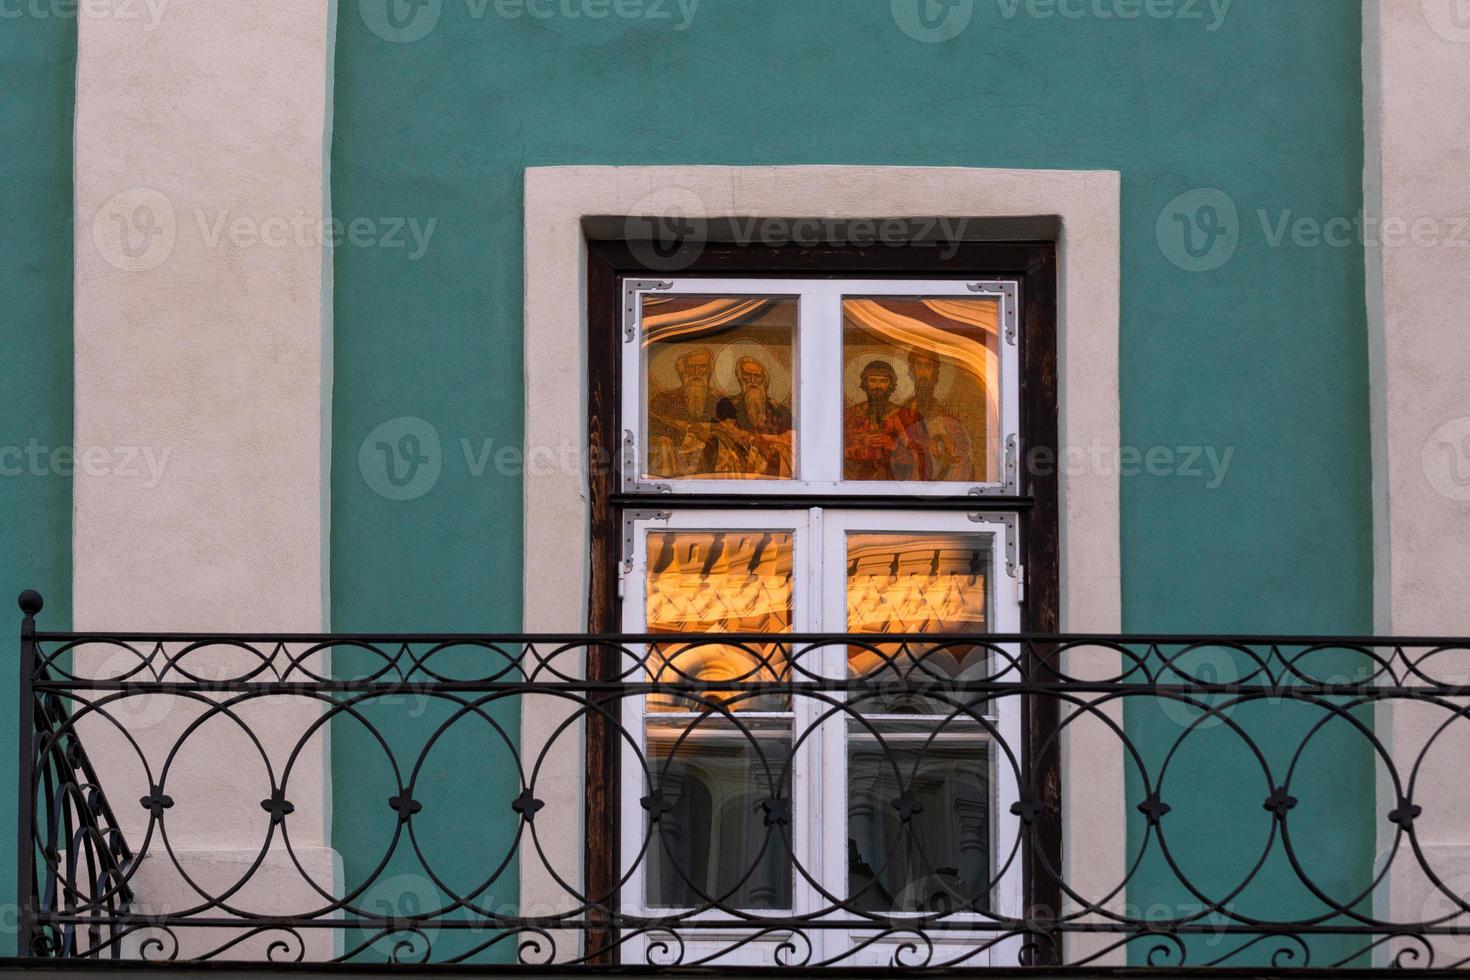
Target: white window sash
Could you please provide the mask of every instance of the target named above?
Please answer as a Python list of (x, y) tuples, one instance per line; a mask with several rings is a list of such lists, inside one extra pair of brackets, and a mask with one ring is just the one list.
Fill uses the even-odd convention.
[[(928, 511), (800, 509), (765, 510), (685, 510), (632, 518), (632, 554), (623, 592), (623, 625), (630, 634), (645, 632), (648, 539), (650, 531), (747, 530), (790, 531), (793, 536), (793, 631), (799, 633), (846, 633), (846, 538), (849, 531), (974, 533), (990, 536), (991, 633), (1020, 632), (1020, 592), (1008, 558), (1014, 535), (1014, 523), (1003, 516)], [(809, 698), (797, 698), (792, 711), (792, 855), (832, 896), (847, 894), (847, 725), (826, 724), (811, 737), (802, 738), (829, 711)], [(677, 911), (647, 907), (646, 814), (640, 802), (648, 790), (639, 759), (647, 760), (644, 699), (627, 697), (621, 705), (621, 721), (628, 737), (620, 740), (621, 780), (620, 850), (627, 879), (621, 908), (629, 915), (656, 918), (677, 915)], [(1020, 797), (1015, 772), (990, 736), (991, 753), (990, 874), (1005, 866), (991, 897), (997, 915), (1019, 918), (1022, 910), (1022, 886), (1018, 842), (1022, 831), (1010, 805)], [(928, 934), (935, 946), (934, 963), (961, 956), (997, 933), (985, 916), (956, 914), (944, 917), (945, 928)], [(700, 929), (700, 919), (728, 920), (726, 913), (683, 918), (677, 927), (687, 961), (715, 954), (749, 931)], [(877, 929), (803, 929), (815, 963), (870, 941)], [(999, 697), (993, 723), (1000, 739), (1019, 762), (1021, 755), (1021, 710), (1016, 697)], [(815, 916), (831, 904), (800, 874), (793, 875), (793, 909), (757, 911), (759, 916)], [(887, 965), (909, 936), (899, 935), (869, 945), (840, 965)], [(964, 959), (965, 965), (1016, 962), (1022, 938), (1009, 936), (983, 953)], [(774, 933), (718, 962), (768, 962), (785, 935)], [(822, 675), (841, 679), (847, 672), (845, 649), (835, 644), (823, 651)], [(623, 945), (624, 962), (640, 963), (654, 936), (643, 936)], [(636, 677), (634, 656), (646, 651), (634, 648), (624, 665), (627, 676)], [(852, 914), (838, 911), (830, 918), (851, 921)], [(1020, 650), (1009, 643), (1002, 648), (1014, 658)], [(1004, 681), (1021, 680), (1012, 670), (999, 678)], [(891, 912), (886, 918), (901, 922), (906, 915)], [(648, 847), (660, 846), (656, 835)]]
[[(983, 496), (1019, 494), (1019, 281), (1014, 279), (954, 280), (902, 279), (772, 279), (719, 277), (624, 281), (621, 407), (624, 428), (621, 485), (624, 493), (653, 492), (748, 496), (753, 493), (776, 495), (838, 495)], [(1000, 306), (1000, 478), (993, 482), (903, 481), (843, 481), (843, 377), (842, 298), (868, 296), (995, 298)], [(648, 449), (645, 413), (648, 396), (641, 325), (643, 299), (647, 296), (739, 296), (792, 297), (798, 300), (798, 321), (793, 362), (792, 406), (796, 433), (797, 479), (706, 480), (644, 477)], [(986, 447), (993, 458), (997, 447)]]

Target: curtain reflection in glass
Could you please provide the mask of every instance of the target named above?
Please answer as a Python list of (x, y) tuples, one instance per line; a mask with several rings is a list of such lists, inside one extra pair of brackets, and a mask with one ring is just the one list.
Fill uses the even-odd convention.
[(844, 299), (844, 479), (869, 481), (999, 482), (1003, 464), (1000, 454), (999, 301), (993, 298), (930, 299), (885, 297)]
[(644, 478), (717, 479), (791, 479), (795, 473), (793, 357), (798, 305), (794, 298), (650, 296), (643, 298), (642, 331), (645, 369), (647, 454)]
[[(646, 697), (650, 795), (643, 801), (652, 831), (648, 857), (647, 902), (657, 908), (697, 908), (710, 903), (753, 909), (787, 908), (791, 901), (791, 861), (785, 834), (789, 824), (790, 697), (767, 692), (719, 688), (720, 681), (754, 685), (782, 680), (787, 670), (783, 644), (741, 645), (714, 642), (658, 645), (649, 651), (648, 668), (651, 682), (713, 684), (709, 690), (681, 695), (658, 693)], [(646, 623), (649, 633), (791, 632), (793, 621), (793, 534), (789, 531), (702, 530), (648, 532)], [(739, 725), (723, 714), (727, 711), (740, 713)]]
[[(938, 912), (984, 909), (989, 903), (991, 836), (989, 744), (982, 723), (960, 709), (984, 716), (989, 706), (979, 695), (951, 690), (954, 681), (983, 679), (991, 670), (988, 652), (981, 644), (883, 643), (848, 648), (849, 675), (873, 681), (873, 689), (852, 694), (849, 703), (862, 720), (848, 720), (849, 888), (853, 905), (869, 911)], [(875, 634), (980, 634), (989, 630), (991, 538), (982, 534), (860, 532), (847, 534), (847, 616), (849, 632)]]

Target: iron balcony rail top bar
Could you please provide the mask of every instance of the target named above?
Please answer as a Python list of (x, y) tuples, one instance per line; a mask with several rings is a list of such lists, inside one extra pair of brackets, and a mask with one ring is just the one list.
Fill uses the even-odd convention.
[[(498, 962), (593, 972), (623, 966), (893, 967), (921, 971), (982, 966), (1098, 964), (1121, 952), (1152, 966), (1463, 966), (1470, 957), (1470, 893), (1453, 861), (1419, 836), (1439, 815), (1421, 789), (1427, 781), (1461, 778), (1470, 734), (1470, 639), (1277, 636), (700, 634), (624, 636), (114, 633), (37, 631), (40, 596), (22, 595), (19, 838), (22, 954), (93, 959)], [(583, 765), (584, 730), (599, 732), (619, 762), (626, 825), (607, 839), (620, 873), (597, 889), (562, 868), (548, 814), (569, 806), (561, 764)], [(323, 778), (298, 766), (330, 733), (361, 778), (338, 784), (337, 810), (377, 829), (343, 881), (313, 865), (291, 836)], [(1118, 880), (1081, 882), (1067, 871), (1117, 854), (1090, 853), (1086, 826), (1068, 835), (1073, 854), (1057, 859), (1063, 790), (1094, 779), (1129, 782), (1127, 813), (1072, 817), (1132, 822)], [(821, 743), (840, 747), (823, 765), (846, 767), (843, 811), (822, 818), (848, 838), (840, 877), (801, 810), (796, 772)], [(253, 836), (224, 864), (189, 848), (204, 814)], [(1374, 726), (1383, 708), (1425, 714), (1419, 744), (1390, 746)], [(1388, 842), (1375, 866), (1352, 867), (1340, 840), (1377, 824)], [(1118, 765), (1108, 770), (1068, 770), (1067, 743), (1110, 746)], [(560, 893), (549, 906), (524, 907), (520, 885), (529, 867)], [(552, 723), (544, 744), (521, 743), (519, 716), (530, 711)], [(1050, 703), (1059, 722), (1051, 732), (1006, 725)], [(1374, 904), (1390, 881), (1422, 896), (1413, 903)]]

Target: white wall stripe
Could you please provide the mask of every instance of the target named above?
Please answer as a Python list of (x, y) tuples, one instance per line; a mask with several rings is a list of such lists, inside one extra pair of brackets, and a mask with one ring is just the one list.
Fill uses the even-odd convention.
[[(319, 234), (326, 215), (332, 10), (328, 0), (193, 0), (161, 6), (157, 18), (80, 18), (75, 135), (75, 446), (131, 451), (156, 464), (141, 475), (79, 467), (75, 477), (74, 562), (75, 625), (80, 629), (318, 631), (326, 626), (326, 530), (330, 265)], [(168, 829), (182, 860), (206, 874), (224, 874), (261, 846), (261, 784), (229, 738), (217, 738), (197, 783), (180, 784)], [(330, 883), (337, 872), (329, 845), (330, 791), (323, 738), (291, 779), (292, 841), (315, 878)], [(273, 857), (262, 885), (285, 906), (308, 895), (282, 853)], [(165, 860), (140, 869), (140, 903), (146, 908), (176, 900), (180, 884), (157, 876)], [(293, 705), (261, 734), (285, 733), (268, 751), (282, 755), (312, 716)], [(133, 772), (116, 738), (87, 742), (102, 771)], [(178, 718), (138, 719), (144, 746), (157, 751), (177, 732)], [(312, 957), (331, 950), (325, 935), (307, 941)], [(126, 832), (146, 814), (121, 807)]]
[[(1386, 635), (1470, 635), (1470, 612), (1465, 583), (1470, 580), (1470, 348), (1464, 323), (1470, 300), (1470, 123), (1462, 94), (1470, 90), (1470, 23), (1459, 0), (1364, 0), (1365, 227), (1380, 230), (1365, 243), (1372, 403), (1375, 593), (1375, 632)], [(1470, 790), (1456, 765), (1439, 769), (1431, 757), (1418, 783), (1415, 800), (1426, 816), (1414, 826), (1427, 864), (1459, 895), (1470, 882)], [(1378, 709), (1375, 728), (1392, 752), (1396, 768), (1406, 778), (1429, 734), (1446, 716), (1444, 711), (1402, 701)], [(1415, 863), (1399, 857), (1376, 899), (1379, 915), (1417, 922), (1450, 909)], [(1394, 827), (1384, 818), (1398, 803), (1380, 765), (1376, 816), (1380, 863), (1386, 859)], [(1470, 751), (1470, 736), (1451, 728), (1438, 738), (1433, 756), (1461, 761)], [(1435, 676), (1470, 678), (1470, 664), (1439, 659)], [(1451, 961), (1470, 954), (1470, 945), (1459, 939), (1434, 942)], [(1401, 947), (1386, 945), (1378, 951), (1385, 960)]]

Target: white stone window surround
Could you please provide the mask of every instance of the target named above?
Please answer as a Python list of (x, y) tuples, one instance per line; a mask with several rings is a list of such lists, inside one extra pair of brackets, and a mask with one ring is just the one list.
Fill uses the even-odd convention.
[[(587, 461), (586, 230), (626, 228), (628, 218), (703, 215), (716, 239), (722, 223), (819, 217), (832, 222), (897, 219), (927, 223), (940, 216), (975, 239), (1053, 238), (1057, 246), (1060, 445), (1115, 451), (1119, 444), (1120, 176), (1117, 172), (849, 166), (733, 167), (638, 167), (568, 166), (525, 170), (524, 339), (525, 447), (572, 447), (577, 465), (527, 473), (524, 485), (524, 630), (573, 634), (585, 630), (590, 559)], [(1094, 721), (1063, 740), (1063, 771), (1090, 773), (1091, 779), (1067, 781), (1063, 788), (1065, 876), (1080, 894), (1121, 908), (1126, 849), (1123, 754), (1118, 740), (1083, 737), (1102, 726)], [(1063, 471), (1059, 476), (1061, 520), (1061, 628), (1067, 632), (1116, 633), (1121, 625), (1119, 487), (1116, 473)], [(584, 772), (580, 737), (544, 747), (560, 718), (555, 712), (525, 710), (521, 740), (526, 753), (547, 752), (536, 789), (549, 804), (537, 817), (537, 833), (559, 873), (579, 881), (583, 857), (582, 792)], [(526, 915), (567, 907), (562, 891), (529, 846), (522, 849), (521, 896)], [(1097, 651), (1068, 668), (1079, 676), (1117, 674), (1117, 655)], [(1108, 936), (1069, 938), (1068, 959), (1107, 944)], [(1121, 962), (1121, 951), (1099, 962)]]

